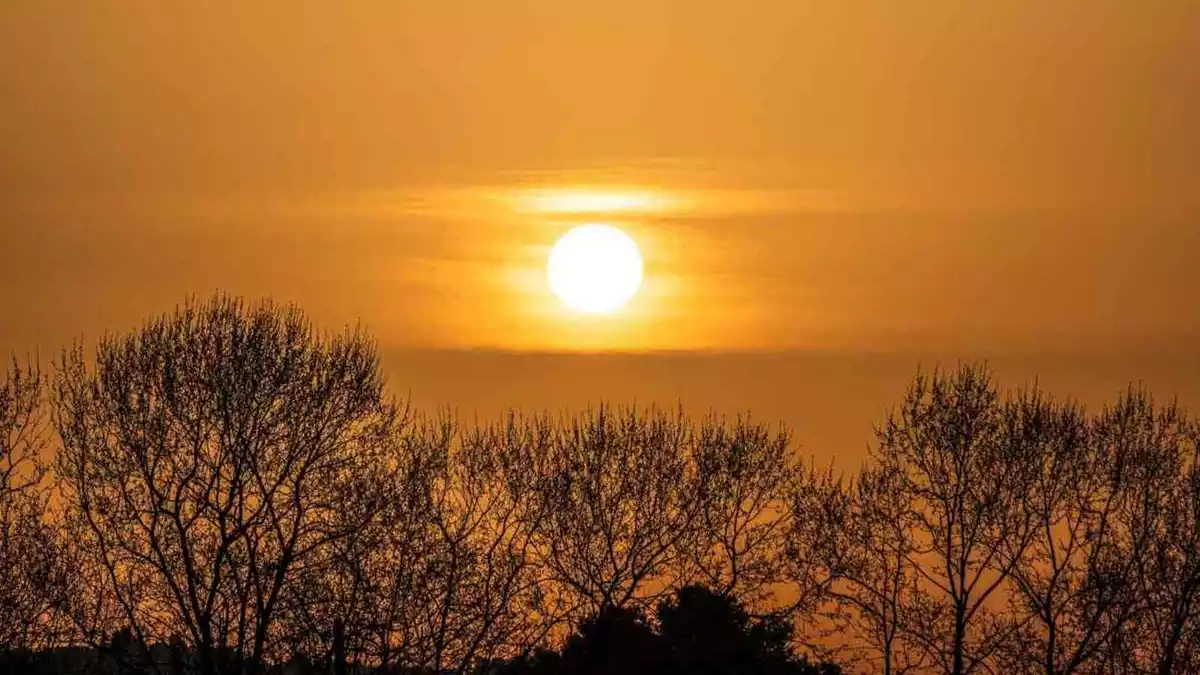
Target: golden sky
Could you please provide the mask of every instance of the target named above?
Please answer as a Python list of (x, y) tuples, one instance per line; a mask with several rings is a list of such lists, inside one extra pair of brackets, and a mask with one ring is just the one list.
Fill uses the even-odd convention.
[[(67, 339), (127, 328), (191, 295), (221, 290), (298, 302), (327, 327), (361, 319), (392, 350), (832, 352), (1180, 354), (1195, 361), (1200, 330), (1200, 4), (1191, 0), (830, 1), (624, 0), (404, 0), (197, 2), (150, 0), (3, 0), (0, 20), (0, 352), (53, 351)], [(593, 220), (621, 226), (642, 245), (646, 284), (627, 309), (603, 319), (570, 314), (546, 290), (543, 267), (550, 244), (571, 225)]]

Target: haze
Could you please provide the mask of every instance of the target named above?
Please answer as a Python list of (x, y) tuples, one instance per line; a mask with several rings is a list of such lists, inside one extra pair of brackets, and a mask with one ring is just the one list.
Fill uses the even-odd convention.
[[(361, 320), (380, 340), (393, 387), (422, 404), (492, 417), (505, 405), (553, 409), (607, 399), (734, 411), (790, 422), (806, 452), (858, 461), (871, 430), (919, 366), (989, 357), (1013, 386), (1040, 375), (1051, 388), (1098, 404), (1132, 380), (1145, 379), (1156, 393), (1200, 405), (1200, 265), (1196, 160), (1200, 152), (1200, 4), (1179, 0), (961, 3), (616, 0), (593, 4), (558, 0), (196, 3), (6, 0), (0, 17), (0, 353), (52, 355), (72, 339), (132, 328), (146, 317), (215, 290), (298, 303), (326, 328)], [(550, 296), (543, 279), (546, 250), (568, 226), (591, 221), (617, 223), (638, 240), (646, 258), (646, 285), (625, 312), (603, 319), (573, 316)]]

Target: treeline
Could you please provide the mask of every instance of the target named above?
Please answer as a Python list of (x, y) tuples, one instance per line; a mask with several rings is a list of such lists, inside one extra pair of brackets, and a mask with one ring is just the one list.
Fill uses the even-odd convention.
[(803, 464), (787, 433), (747, 418), (690, 420), (679, 412), (603, 407), (574, 416), (511, 416), (497, 424), (462, 424), (451, 415), (421, 416), (386, 393), (374, 342), (359, 330), (322, 335), (296, 309), (216, 297), (99, 341), (94, 350), (67, 349), (49, 369), (14, 364), (0, 390), (0, 664), (22, 662), (55, 672), (261, 673), (266, 672), (495, 673), (798, 673), (871, 672), (1157, 674), (1200, 672), (1200, 424), (1179, 409), (1132, 388), (1103, 411), (1089, 411), (1031, 387), (1004, 393), (982, 365), (918, 376), (878, 431), (868, 463), (849, 477)]

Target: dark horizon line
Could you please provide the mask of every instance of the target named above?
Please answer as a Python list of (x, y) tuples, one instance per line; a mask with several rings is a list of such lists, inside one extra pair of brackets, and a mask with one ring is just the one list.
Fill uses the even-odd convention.
[(946, 360), (985, 361), (991, 358), (1054, 358), (1058, 357), (1108, 359), (1193, 356), (1200, 359), (1200, 337), (1191, 348), (1181, 344), (1168, 347), (1150, 342), (1124, 346), (1107, 346), (1099, 348), (1073, 348), (1050, 345), (1039, 348), (1028, 346), (1009, 348), (995, 346), (957, 347), (931, 345), (925, 348), (852, 346), (839, 348), (829, 347), (803, 347), (724, 348), (710, 347), (686, 348), (572, 348), (481, 346), (389, 345), (379, 341), (380, 355), (440, 353), (450, 355), (533, 357), (665, 358), (672, 359), (737, 357), (751, 358), (788, 357), (862, 357), (936, 359), (945, 364)]

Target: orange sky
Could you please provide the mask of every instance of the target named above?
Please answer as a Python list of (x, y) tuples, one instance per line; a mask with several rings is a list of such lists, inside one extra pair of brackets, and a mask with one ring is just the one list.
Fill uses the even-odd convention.
[[(215, 2), (4, 0), (0, 28), (0, 352), (52, 351), (74, 336), (124, 329), (190, 295), (220, 290), (298, 302), (328, 327), (361, 319), (392, 354), (436, 354), (444, 377), (420, 368), (421, 359), (392, 358), (393, 383), (433, 400), (492, 407), (489, 391), (508, 391), (517, 405), (605, 397), (667, 397), (709, 391), (695, 373), (741, 382), (711, 395), (797, 418), (804, 359), (814, 354), (908, 354), (886, 387), (898, 394), (918, 355), (1105, 354), (1110, 374), (1080, 388), (1142, 376), (1138, 358), (1200, 359), (1200, 189), (1200, 3), (1183, 0), (872, 1), (726, 0), (474, 0)], [(620, 225), (641, 243), (647, 264), (645, 288), (623, 313), (600, 319), (570, 315), (546, 291), (542, 270), (549, 245), (570, 225), (594, 219)], [(633, 379), (586, 381), (587, 358), (568, 358), (571, 367), (512, 365), (522, 352), (614, 351), (769, 352), (791, 356), (790, 367), (766, 368), (711, 355), (704, 366), (645, 356), (629, 361)], [(503, 350), (510, 365), (479, 371), (464, 350)], [(1169, 392), (1195, 390), (1186, 369), (1162, 369)], [(556, 372), (558, 380), (539, 389), (512, 389), (512, 379)], [(611, 212), (572, 213), (598, 196)]]

